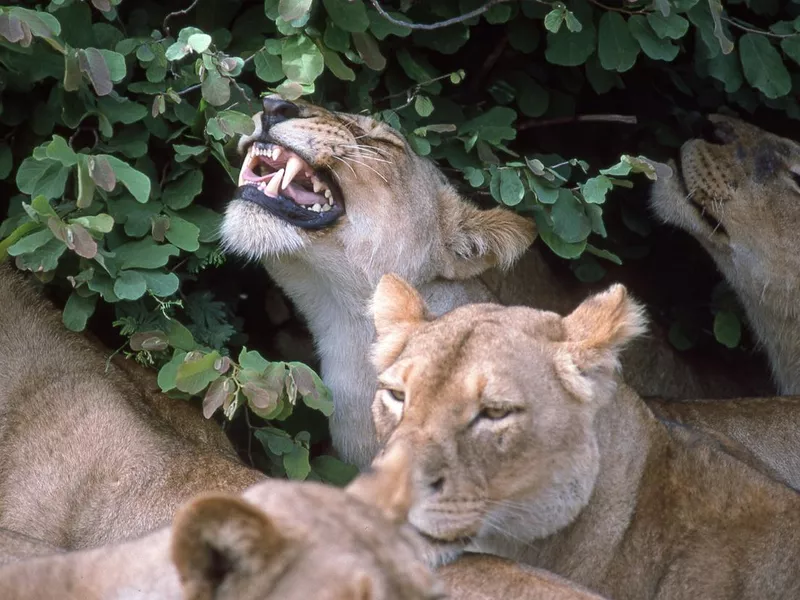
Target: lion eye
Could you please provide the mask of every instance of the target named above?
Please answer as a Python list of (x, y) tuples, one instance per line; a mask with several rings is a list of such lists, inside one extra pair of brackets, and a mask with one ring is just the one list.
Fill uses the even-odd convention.
[(481, 418), (496, 421), (500, 420), (510, 415), (514, 410), (508, 407), (484, 407), (480, 412), (478, 416)]
[(392, 389), (388, 389), (383, 390), (395, 401), (400, 403), (404, 403), (405, 399), (405, 394), (403, 391)]

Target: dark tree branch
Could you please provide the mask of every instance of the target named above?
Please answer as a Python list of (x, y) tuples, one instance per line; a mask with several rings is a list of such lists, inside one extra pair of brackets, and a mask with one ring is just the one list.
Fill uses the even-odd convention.
[(610, 122), (633, 125), (638, 123), (637, 117), (632, 115), (604, 114), (595, 114), (593, 115), (581, 115), (538, 120), (531, 120), (520, 123), (517, 127), (519, 131), (537, 127), (542, 127), (573, 123), (576, 122)]
[(190, 5), (186, 8), (181, 10), (172, 12), (166, 15), (162, 24), (162, 28), (168, 36), (171, 33), (167, 24), (170, 19), (174, 17), (187, 14), (195, 8), (199, 1), (200, 0), (193, 0)]
[(393, 24), (411, 29), (424, 30), (433, 30), (446, 27), (455, 24), (460, 23), (487, 12), (492, 6), (503, 3), (508, 2), (513, 0), (489, 0), (484, 6), (457, 17), (438, 22), (427, 24), (423, 24), (403, 21), (395, 18), (385, 11), (377, 0), (369, 0), (380, 15), (386, 20)]

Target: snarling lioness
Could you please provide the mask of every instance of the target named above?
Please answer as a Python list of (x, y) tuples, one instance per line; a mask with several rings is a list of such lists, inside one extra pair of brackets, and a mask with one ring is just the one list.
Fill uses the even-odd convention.
[[(375, 374), (367, 358), (374, 331), (365, 308), (381, 275), (396, 271), (419, 288), (436, 314), (471, 301), (519, 302), (546, 307), (572, 301), (561, 297), (564, 289), (540, 261), (532, 261), (540, 268), (532, 279), (523, 278), (523, 286), (491, 286), (509, 297), (496, 297), (478, 277), (492, 267), (508, 267), (529, 247), (535, 236), (532, 222), (501, 208), (481, 211), (458, 195), (433, 163), (415, 154), (403, 137), (389, 126), (368, 117), (329, 111), (306, 103), (291, 103), (272, 96), (265, 98), (263, 111), (254, 117), (255, 133), (241, 138), (239, 148), (244, 157), (237, 193), (227, 209), (223, 226), (223, 243), (227, 250), (261, 262), (306, 318), (320, 354), (322, 377), (332, 391), (336, 408), (330, 424), (334, 445), (344, 459), (364, 467), (378, 449), (368, 409), (374, 392)], [(649, 339), (624, 359), (633, 386), (643, 393), (682, 397), (730, 397), (730, 389), (715, 395), (717, 387), (702, 385), (707, 376), (697, 373), (673, 351), (665, 339)]]
[(567, 316), (523, 307), (473, 304), (432, 319), (420, 295), (399, 277), (386, 276), (375, 291), (374, 309), (377, 336), (373, 360), (380, 375), (373, 408), (378, 433), (389, 449), (397, 442), (414, 448), (417, 496), (409, 520), (439, 550), (434, 560), (443, 560), (468, 546), (545, 568), (617, 600), (707, 598), (712, 600), (798, 597), (800, 588), (800, 496), (722, 451), (691, 429), (659, 422), (630, 388), (617, 382), (620, 349), (644, 330), (643, 312), (620, 284), (588, 299)]
[(101, 600), (113, 597), (126, 600), (285, 600), (313, 598), (323, 600), (433, 600), (445, 597), (443, 587), (421, 560), (421, 542), (406, 523), (411, 493), (408, 457), (394, 452), (370, 473), (359, 477), (344, 490), (320, 484), (272, 480), (251, 487), (240, 496), (219, 494), (201, 495), (182, 506), (171, 526), (134, 541), (92, 550), (41, 557), (0, 567), (0, 596), (5, 600)]
[(773, 372), (782, 393), (800, 394), (800, 304), (797, 293), (800, 288), (800, 246), (797, 241), (800, 228), (800, 145), (791, 140), (774, 135), (737, 119), (712, 114), (704, 137), (686, 142), (681, 149), (674, 177), (657, 182), (652, 189), (651, 204), (660, 218), (691, 233), (711, 255), (742, 301), (751, 325), (767, 351)]

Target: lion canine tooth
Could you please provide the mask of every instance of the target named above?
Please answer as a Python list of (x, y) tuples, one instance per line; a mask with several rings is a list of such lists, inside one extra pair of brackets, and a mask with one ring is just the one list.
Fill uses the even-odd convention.
[(288, 160), (285, 166), (285, 172), (282, 183), (281, 189), (285, 190), (295, 177), (303, 168), (303, 160), (296, 156), (291, 156)]
[(312, 177), (311, 181), (312, 181), (313, 192), (315, 193), (319, 193), (326, 186), (320, 180), (315, 177)]
[(284, 173), (284, 169), (281, 169), (275, 173), (267, 184), (266, 189), (266, 194), (273, 197), (277, 197), (279, 193), (279, 189), (282, 178)]

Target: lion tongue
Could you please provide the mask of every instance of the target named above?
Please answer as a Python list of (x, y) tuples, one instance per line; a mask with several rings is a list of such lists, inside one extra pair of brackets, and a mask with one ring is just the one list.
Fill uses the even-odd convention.
[(327, 199), (322, 195), (306, 190), (300, 186), (295, 184), (290, 184), (283, 192), (283, 194), (292, 199), (295, 203), (306, 206), (317, 204), (323, 205), (327, 203)]

